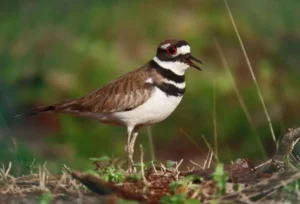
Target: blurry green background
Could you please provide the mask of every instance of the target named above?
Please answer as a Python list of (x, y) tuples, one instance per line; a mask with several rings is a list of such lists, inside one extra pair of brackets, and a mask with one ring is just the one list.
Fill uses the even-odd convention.
[[(60, 168), (64, 162), (72, 168), (83, 169), (91, 166), (90, 157), (99, 157), (103, 155), (123, 157), (126, 138), (126, 128), (100, 124), (99, 122), (67, 115), (46, 115), (14, 122), (12, 117), (31, 108), (81, 96), (104, 85), (113, 79), (145, 63), (155, 55), (156, 47), (161, 41), (171, 38), (184, 39), (191, 45), (193, 55), (203, 61), (202, 72), (192, 69), (187, 72), (187, 89), (184, 99), (177, 109), (168, 119), (151, 127), (156, 157), (160, 160), (179, 160), (183, 157), (188, 165), (189, 158), (200, 163), (209, 151), (202, 139), (203, 134), (214, 148), (214, 129), (216, 129), (218, 138), (218, 152), (222, 161), (228, 161), (246, 157), (256, 162), (261, 160), (274, 152), (274, 145), (266, 118), (254, 84), (223, 1), (219, 0), (192, 0), (188, 1), (170, 0), (137, 1), (81, 0), (8, 0), (0, 2), (0, 113), (0, 164), (12, 161), (21, 166), (29, 166), (35, 157), (40, 164), (47, 160), (51, 168)], [(300, 0), (279, 1), (271, 0), (256, 0), (248, 1), (228, 0), (264, 98), (277, 137), (286, 132), (288, 128), (298, 126), (300, 122), (299, 112), (300, 82), (299, 78), (300, 46)], [(250, 113), (253, 129), (246, 118), (233, 87), (232, 79), (222, 63), (215, 44), (215, 38), (221, 44), (239, 91)], [(136, 143), (143, 144), (146, 160), (150, 159), (148, 136), (145, 128), (140, 134)], [(139, 149), (137, 145), (135, 155), (139, 161)], [(217, 126), (214, 127), (214, 103)]]

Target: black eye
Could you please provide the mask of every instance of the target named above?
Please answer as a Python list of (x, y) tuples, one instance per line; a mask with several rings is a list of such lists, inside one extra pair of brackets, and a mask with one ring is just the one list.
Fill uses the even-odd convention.
[(168, 54), (172, 55), (176, 54), (177, 50), (176, 47), (172, 46), (169, 46), (167, 49)]

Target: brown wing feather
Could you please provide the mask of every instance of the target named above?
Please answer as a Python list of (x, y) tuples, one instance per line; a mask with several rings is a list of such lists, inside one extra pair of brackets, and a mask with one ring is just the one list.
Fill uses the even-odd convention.
[(145, 102), (151, 95), (152, 89), (152, 84), (146, 83), (146, 80), (152, 75), (152, 71), (149, 71), (148, 63), (142, 67), (138, 69), (128, 73), (122, 76), (103, 87), (83, 97), (77, 99), (64, 101), (50, 106), (40, 107), (32, 110), (24, 114), (17, 116), (17, 118), (28, 116), (37, 115), (46, 112), (55, 112), (74, 113), (79, 112), (110, 113), (130, 110), (135, 108), (139, 106)]
[(145, 82), (149, 76), (148, 72), (141, 70), (136, 70), (125, 75), (115, 80), (103, 87), (77, 100), (85, 111), (94, 112), (110, 113), (115, 112), (130, 110), (135, 108), (142, 104), (150, 97), (152, 88), (151, 84), (148, 84)]

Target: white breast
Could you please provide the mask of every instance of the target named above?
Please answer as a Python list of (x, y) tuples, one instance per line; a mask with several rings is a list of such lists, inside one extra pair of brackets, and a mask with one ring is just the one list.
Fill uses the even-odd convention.
[(117, 123), (126, 126), (133, 126), (141, 124), (143, 125), (147, 125), (159, 122), (163, 120), (169, 116), (175, 109), (181, 101), (182, 97), (168, 96), (162, 91), (156, 87), (154, 87), (151, 96), (145, 103), (134, 109), (129, 111), (110, 113), (109, 114), (103, 113), (81, 113), (82, 116), (90, 117), (101, 121), (102, 122), (113, 123)]
[(156, 123), (161, 121), (168, 117), (175, 109), (181, 101), (182, 97), (168, 96), (162, 91), (156, 87), (155, 87), (151, 96), (145, 103), (138, 107), (130, 111), (113, 113), (113, 117), (115, 117), (122, 121), (124, 125), (150, 124)]

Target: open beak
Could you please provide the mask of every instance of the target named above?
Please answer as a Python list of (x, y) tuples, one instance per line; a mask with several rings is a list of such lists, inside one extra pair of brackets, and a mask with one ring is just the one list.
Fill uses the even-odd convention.
[(190, 55), (189, 55), (183, 60), (192, 67), (193, 67), (199, 70), (200, 72), (201, 70), (201, 68), (192, 61), (194, 61), (199, 62), (197, 63), (203, 64), (201, 61)]

